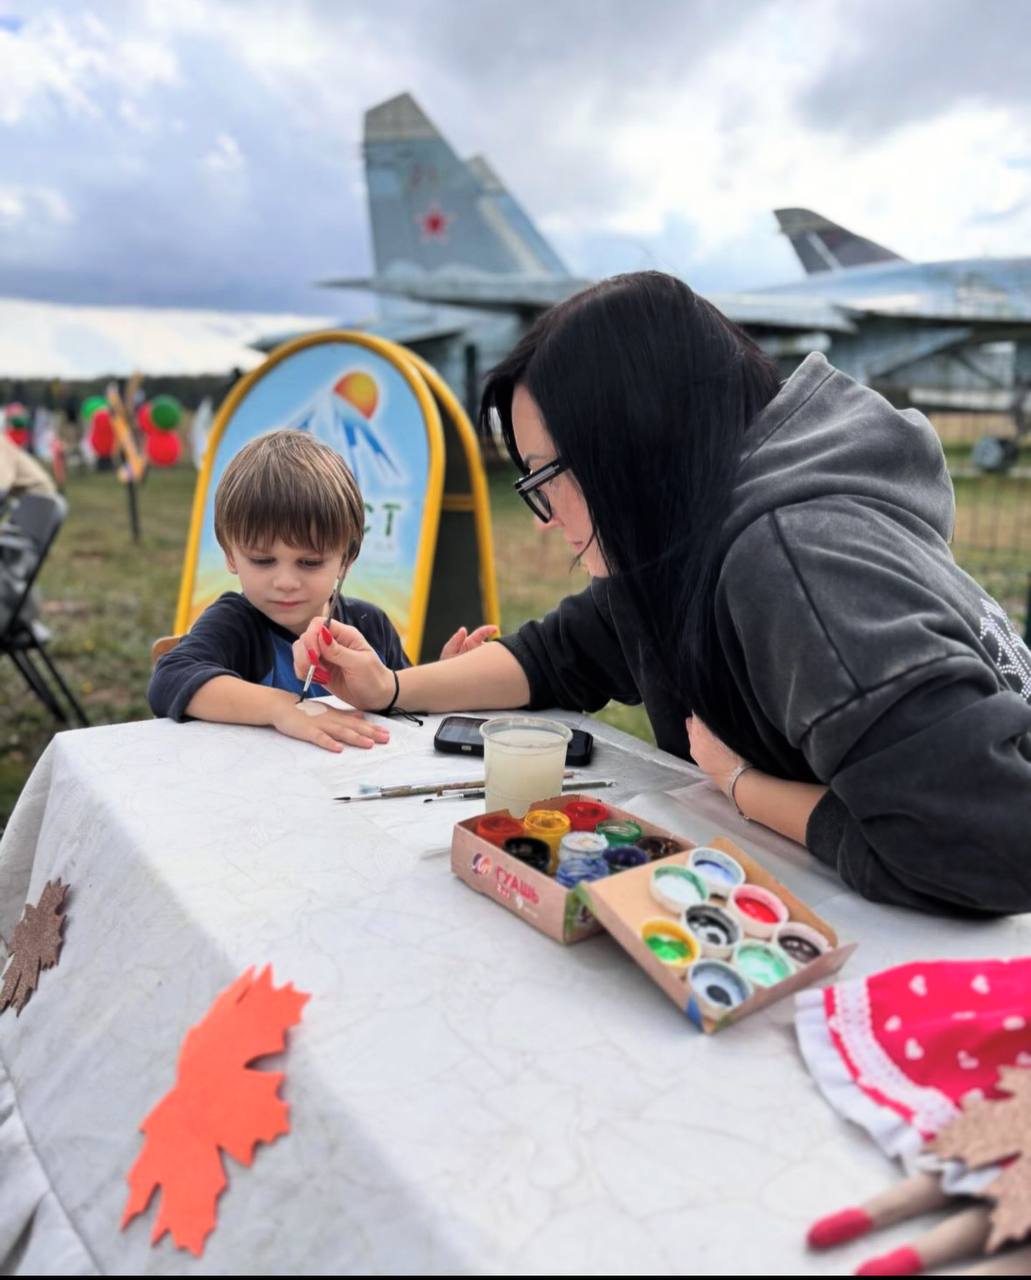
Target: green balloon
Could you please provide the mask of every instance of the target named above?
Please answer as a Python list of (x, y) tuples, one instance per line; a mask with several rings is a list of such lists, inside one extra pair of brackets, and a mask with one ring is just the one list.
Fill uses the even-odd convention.
[(93, 414), (99, 409), (106, 407), (106, 399), (98, 395), (93, 395), (84, 400), (80, 409), (80, 420), (84, 426), (88, 426)]
[(154, 426), (163, 430), (170, 430), (175, 428), (181, 420), (182, 414), (182, 407), (176, 398), (168, 395), (160, 395), (151, 400), (151, 420)]

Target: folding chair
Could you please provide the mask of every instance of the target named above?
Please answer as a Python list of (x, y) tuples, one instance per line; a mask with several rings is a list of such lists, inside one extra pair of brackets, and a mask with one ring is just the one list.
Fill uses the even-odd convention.
[[(33, 588), (48, 553), (67, 513), (67, 503), (58, 495), (23, 495), (11, 512), (10, 519), (0, 530), (0, 654), (7, 653), (23, 676), (30, 690), (58, 721), (67, 725), (70, 720), (46, 677), (47, 671), (82, 725), (89, 725), (86, 714), (57, 669), (46, 649), (52, 634), (38, 618)], [(32, 656), (39, 655), (45, 669), (41, 670)]]
[(157, 661), (166, 653), (175, 648), (183, 637), (178, 635), (160, 637), (152, 643), (151, 650), (152, 665), (156, 665)]

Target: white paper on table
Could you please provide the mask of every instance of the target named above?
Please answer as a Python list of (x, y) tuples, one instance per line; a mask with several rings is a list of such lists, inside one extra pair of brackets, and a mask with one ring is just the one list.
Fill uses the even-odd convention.
[[(481, 777), (483, 772), (482, 760), (463, 761), (433, 751), (433, 737), (436, 721), (424, 723), (422, 727), (399, 718), (366, 715), (367, 719), (390, 730), (390, 741), (367, 748), (346, 747), (340, 754), (327, 753), (310, 771), (330, 797), (359, 794), (363, 789)], [(330, 706), (349, 711), (348, 705), (331, 697), (319, 700)]]

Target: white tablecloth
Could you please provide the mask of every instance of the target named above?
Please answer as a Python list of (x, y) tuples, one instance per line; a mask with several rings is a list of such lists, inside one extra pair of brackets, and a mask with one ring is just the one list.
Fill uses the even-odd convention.
[[(64, 952), (20, 1017), (0, 1016), (0, 1257), (17, 1273), (795, 1273), (845, 1269), (872, 1250), (866, 1241), (827, 1259), (805, 1255), (803, 1233), (812, 1218), (879, 1190), (893, 1173), (870, 1143), (831, 1112), (808, 1077), (796, 1048), (789, 1001), (711, 1038), (700, 1035), (607, 936), (563, 949), (451, 876), (447, 848), (451, 824), (477, 810), (473, 802), (335, 804), (330, 797), (360, 781), (477, 775), (477, 763), (432, 754), (433, 717), (421, 731), (394, 721), (391, 747), (333, 757), (265, 730), (161, 721), (64, 733), (55, 738), (28, 783), (0, 847), (0, 935), (9, 940), (23, 907), (56, 875), (70, 882)], [(229, 1182), (201, 1263), (164, 1241), (148, 1245), (156, 1203), (121, 1234), (127, 1172), (140, 1150), (139, 1122), (171, 1085), (183, 1034), (246, 966), (265, 964), (312, 997), (282, 1059), (292, 1133), (259, 1150), (250, 1170), (225, 1159)], [(1029, 918), (977, 925), (938, 921), (864, 903), (795, 847), (740, 823), (693, 769), (596, 722), (597, 756), (585, 776), (619, 778), (612, 798), (693, 838), (734, 834), (860, 948), (846, 973), (862, 973), (921, 956), (1015, 954), (1029, 950)]]

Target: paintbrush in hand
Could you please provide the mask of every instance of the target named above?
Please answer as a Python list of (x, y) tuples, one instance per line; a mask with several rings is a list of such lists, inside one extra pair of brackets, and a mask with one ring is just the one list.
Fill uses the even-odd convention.
[[(334, 616), (342, 587), (349, 565), (346, 561), (342, 568), (334, 589), (329, 599), (327, 612), (323, 625), (328, 629), (330, 621)], [(315, 674), (317, 663), (312, 663), (308, 669), (298, 703), (302, 703), (308, 694)]]

